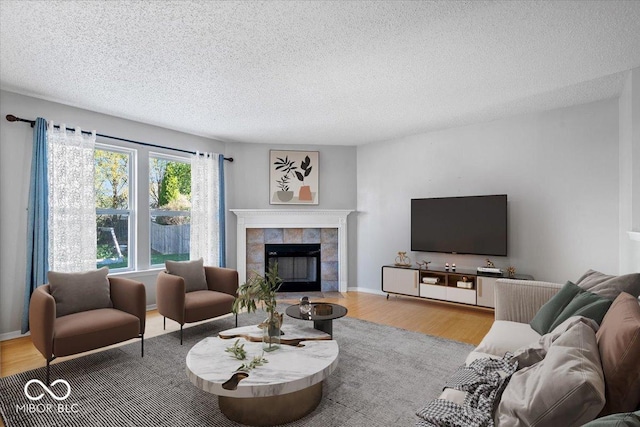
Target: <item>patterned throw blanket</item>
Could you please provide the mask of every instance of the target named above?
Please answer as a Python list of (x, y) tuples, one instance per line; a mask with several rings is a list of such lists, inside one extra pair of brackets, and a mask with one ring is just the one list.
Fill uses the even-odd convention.
[(517, 363), (512, 354), (508, 353), (501, 359), (494, 359), (484, 358), (473, 361), (469, 366), (461, 367), (447, 383), (444, 387), (466, 392), (463, 405), (440, 398), (433, 401), (416, 413), (421, 419), (416, 423), (416, 427), (436, 427), (440, 426), (453, 427), (494, 427), (493, 414), (494, 408), (498, 401), (511, 376), (517, 370)]

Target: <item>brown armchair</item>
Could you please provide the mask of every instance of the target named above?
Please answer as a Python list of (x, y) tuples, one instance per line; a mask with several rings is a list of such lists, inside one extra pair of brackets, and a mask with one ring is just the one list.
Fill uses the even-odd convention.
[(112, 308), (101, 308), (78, 312), (56, 317), (56, 302), (48, 284), (38, 287), (31, 296), (29, 314), (31, 338), (34, 345), (46, 359), (47, 367), (46, 381), (49, 385), (50, 371), (50, 364), (55, 358), (79, 353), (111, 345), (134, 338), (141, 338), (141, 356), (144, 357), (144, 338), (146, 314), (146, 292), (143, 284), (126, 278), (108, 277)]
[[(163, 326), (166, 330), (166, 317), (180, 323), (180, 344), (183, 344), (183, 327), (185, 323), (190, 323), (208, 319), (231, 313), (238, 287), (238, 274), (236, 270), (225, 268), (204, 266), (207, 290), (186, 291), (185, 281), (182, 277), (164, 272), (160, 272), (157, 278), (157, 287), (156, 292), (158, 312), (163, 316)], [(235, 321), (237, 327), (237, 313)]]

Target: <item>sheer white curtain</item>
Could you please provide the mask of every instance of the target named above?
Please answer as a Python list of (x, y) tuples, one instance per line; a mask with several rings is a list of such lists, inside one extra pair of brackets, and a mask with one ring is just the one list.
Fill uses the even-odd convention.
[(77, 126), (74, 132), (67, 132), (64, 123), (57, 130), (51, 120), (48, 124), (47, 139), (48, 158), (49, 216), (48, 222), (49, 234), (49, 267), (51, 271), (70, 272), (92, 270), (96, 268), (96, 223), (94, 181), (94, 161), (95, 131), (90, 135), (83, 135)]
[(201, 154), (197, 152), (192, 158), (191, 169), (191, 208), (190, 243), (190, 259), (196, 259), (203, 258), (205, 265), (214, 266), (219, 266), (219, 208), (220, 198), (218, 154), (210, 153)]

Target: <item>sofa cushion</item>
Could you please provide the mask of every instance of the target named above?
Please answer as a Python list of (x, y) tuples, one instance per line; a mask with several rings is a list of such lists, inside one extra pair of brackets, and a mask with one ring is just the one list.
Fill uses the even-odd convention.
[(577, 295), (581, 292), (581, 288), (572, 282), (568, 281), (563, 287), (540, 308), (530, 323), (531, 327), (537, 332), (542, 335), (548, 333), (552, 328), (551, 326), (564, 309), (573, 299)]
[(612, 300), (608, 299), (587, 291), (584, 291), (576, 296), (572, 300), (557, 317), (551, 326), (550, 330), (552, 330), (569, 318), (573, 316), (582, 316), (593, 320), (599, 325), (602, 321), (607, 311), (612, 304)]
[(604, 381), (595, 333), (592, 328), (583, 323), (577, 323), (554, 341), (547, 351), (546, 357), (540, 362), (514, 373), (502, 396), (496, 415), (497, 425), (513, 427), (520, 426), (561, 426), (566, 427), (579, 426), (594, 419), (604, 405)]
[(632, 411), (640, 407), (640, 306), (637, 299), (626, 293), (621, 293), (615, 300), (604, 318), (600, 329), (596, 335), (605, 378), (606, 402), (602, 415), (618, 412), (625, 412)]
[(512, 353), (518, 349), (536, 343), (540, 337), (540, 334), (533, 330), (529, 324), (509, 321), (496, 320), (493, 324), (489, 331), (485, 336), (474, 352), (487, 353), (502, 358), (507, 351)]
[(60, 317), (79, 312), (96, 309), (105, 308), (111, 308), (113, 305), (110, 296), (110, 285), (107, 277), (109, 270), (106, 266), (101, 269), (84, 272), (68, 273), (49, 271), (47, 275), (51, 294), (55, 300), (56, 304), (56, 317)]
[(165, 265), (167, 273), (181, 277), (184, 279), (186, 292), (190, 292), (208, 289), (204, 268), (203, 259), (202, 258), (192, 261), (173, 261), (169, 260), (165, 261)]
[(606, 275), (597, 271), (589, 270), (577, 281), (577, 285), (586, 290), (607, 298), (614, 300), (621, 292), (625, 292), (636, 298), (640, 297), (640, 273), (635, 273), (619, 276)]

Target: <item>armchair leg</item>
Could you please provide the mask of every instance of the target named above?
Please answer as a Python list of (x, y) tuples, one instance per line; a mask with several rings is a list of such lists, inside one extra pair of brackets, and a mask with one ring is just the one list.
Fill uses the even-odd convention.
[(180, 328), (180, 345), (184, 344), (183, 343), (183, 326), (181, 323)]
[(235, 326), (237, 329), (238, 325), (238, 315), (236, 312), (235, 317)]
[(167, 317), (163, 316), (163, 330), (166, 330), (166, 318)]
[(50, 364), (55, 358), (56, 360), (56, 356), (52, 356), (51, 358), (47, 358), (46, 363), (46, 369), (47, 367), (46, 376), (46, 383), (48, 387), (50, 384)]
[(141, 357), (144, 357), (144, 334), (140, 334), (141, 342)]

